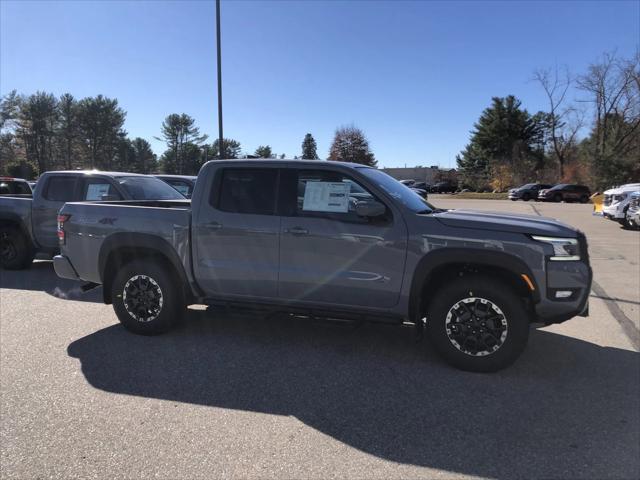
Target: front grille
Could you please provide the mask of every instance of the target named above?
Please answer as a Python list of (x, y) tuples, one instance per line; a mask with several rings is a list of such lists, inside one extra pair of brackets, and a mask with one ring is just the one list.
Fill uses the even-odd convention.
[(612, 202), (612, 196), (610, 195), (606, 195), (605, 194), (603, 203), (605, 206), (609, 206)]

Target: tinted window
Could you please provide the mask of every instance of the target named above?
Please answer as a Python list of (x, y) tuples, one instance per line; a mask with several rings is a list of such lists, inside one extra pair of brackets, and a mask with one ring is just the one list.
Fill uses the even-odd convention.
[(32, 193), (31, 189), (28, 184), (29, 183), (18, 181), (2, 181), (0, 184), (0, 194), (17, 194), (21, 195), (26, 194), (30, 194)]
[(270, 215), (274, 214), (275, 210), (278, 170), (272, 169), (248, 168), (244, 169), (223, 169), (218, 205), (219, 209), (226, 212), (252, 214)]
[(115, 177), (116, 181), (123, 187), (132, 200), (183, 200), (186, 198), (172, 187), (161, 180), (153, 177), (139, 176), (133, 176), (129, 177)]
[(47, 185), (46, 194), (43, 196), (48, 200), (62, 202), (69, 202), (74, 200), (76, 177), (62, 176), (52, 176), (49, 180)]
[[(121, 198), (120, 194), (115, 189), (111, 183), (103, 179), (91, 179), (86, 181), (83, 189), (82, 198), (83, 200), (92, 201), (97, 201), (106, 200), (106, 197), (114, 197), (120, 200)], [(108, 198), (111, 200), (115, 198)]]

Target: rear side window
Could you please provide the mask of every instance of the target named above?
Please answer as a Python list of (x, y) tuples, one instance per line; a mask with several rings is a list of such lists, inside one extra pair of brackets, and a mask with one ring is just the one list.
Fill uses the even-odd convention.
[(48, 182), (44, 198), (51, 201), (68, 202), (75, 200), (75, 195), (76, 177), (64, 176), (52, 176)]
[(244, 168), (242, 169), (224, 169), (219, 187), (220, 191), (217, 208), (225, 212), (266, 215), (273, 215), (275, 211), (278, 169)]

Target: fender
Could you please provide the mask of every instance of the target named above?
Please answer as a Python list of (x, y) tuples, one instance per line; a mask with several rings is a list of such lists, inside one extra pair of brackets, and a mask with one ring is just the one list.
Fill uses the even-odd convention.
[(416, 318), (420, 306), (421, 296), (424, 287), (431, 279), (432, 274), (440, 267), (450, 264), (471, 264), (503, 269), (508, 271), (519, 277), (524, 272), (534, 284), (535, 289), (531, 294), (534, 303), (538, 303), (540, 299), (540, 292), (530, 268), (517, 256), (503, 252), (480, 249), (456, 248), (440, 248), (424, 255), (417, 264), (412, 280), (409, 305), (409, 318)]
[(181, 283), (187, 295), (193, 295), (194, 290), (186, 291), (188, 286), (194, 287), (194, 284), (190, 281), (180, 258), (172, 245), (166, 240), (158, 236), (150, 234), (130, 232), (119, 232), (108, 236), (101, 246), (98, 258), (98, 265), (100, 278), (103, 283), (105, 279), (104, 276), (107, 265), (107, 261), (111, 253), (121, 248), (147, 250), (161, 255), (166, 258), (178, 274)]

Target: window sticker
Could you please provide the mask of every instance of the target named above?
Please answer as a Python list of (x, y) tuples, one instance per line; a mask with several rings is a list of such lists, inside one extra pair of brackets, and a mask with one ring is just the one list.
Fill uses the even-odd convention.
[(86, 200), (94, 201), (97, 200), (101, 200), (103, 195), (108, 195), (110, 187), (110, 184), (89, 184), (87, 189)]
[(306, 183), (302, 211), (313, 211), (343, 213), (348, 213), (349, 202), (350, 184), (345, 182), (332, 182), (308, 181)]

